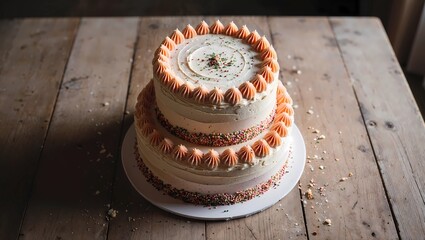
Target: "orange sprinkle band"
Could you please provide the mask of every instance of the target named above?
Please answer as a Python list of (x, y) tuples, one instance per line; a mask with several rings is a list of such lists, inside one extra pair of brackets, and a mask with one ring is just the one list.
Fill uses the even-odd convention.
[(189, 39), (194, 37), (197, 36), (197, 33), (195, 29), (189, 24), (183, 29), (182, 33), (186, 39)]
[(222, 23), (218, 20), (216, 20), (215, 23), (213, 23), (210, 27), (210, 32), (214, 34), (219, 34), (223, 33), (224, 29), (224, 27)]
[(170, 39), (174, 41), (175, 44), (180, 44), (185, 38), (183, 34), (178, 30), (180, 29), (177, 29), (171, 34)]
[(259, 74), (255, 74), (257, 75), (251, 80), (251, 82), (254, 86), (257, 92), (260, 93), (266, 90), (267, 87), (267, 83), (263, 76)]
[(247, 38), (250, 33), (249, 29), (245, 26), (247, 25), (243, 25), (238, 31), (236, 34), (236, 37), (242, 39), (243, 39)]
[(238, 28), (234, 23), (232, 20), (225, 28), (224, 30), (224, 34), (228, 35), (229, 36), (233, 36), (238, 32)]
[(203, 21), (196, 27), (196, 31), (198, 35), (203, 35), (208, 34), (210, 30), (209, 29), (208, 24), (204, 21)]

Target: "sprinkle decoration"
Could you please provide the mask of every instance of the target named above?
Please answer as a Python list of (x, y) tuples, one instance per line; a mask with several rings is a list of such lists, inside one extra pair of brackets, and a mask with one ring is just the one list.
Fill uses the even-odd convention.
[[(150, 169), (146, 166), (139, 154), (137, 146), (137, 141), (135, 141), (134, 152), (138, 167), (149, 183), (158, 190), (174, 198), (197, 205), (209, 206), (230, 205), (250, 200), (263, 194), (270, 189), (279, 185), (281, 178), (285, 175), (287, 164), (287, 160), (281, 169), (266, 182), (258, 184), (254, 187), (233, 193), (204, 194), (197, 192), (193, 192), (175, 188), (170, 184), (165, 183), (153, 174)], [(292, 158), (292, 153), (290, 150), (288, 159)]]
[(191, 132), (184, 128), (177, 126), (173, 126), (165, 117), (158, 108), (155, 108), (157, 118), (160, 123), (167, 131), (176, 136), (189, 142), (201, 145), (219, 147), (232, 145), (237, 144), (248, 141), (252, 139), (258, 135), (270, 126), (274, 119), (276, 111), (273, 109), (270, 115), (265, 119), (259, 123), (259, 124), (249, 128), (229, 133), (212, 133), (210, 134), (198, 132)]

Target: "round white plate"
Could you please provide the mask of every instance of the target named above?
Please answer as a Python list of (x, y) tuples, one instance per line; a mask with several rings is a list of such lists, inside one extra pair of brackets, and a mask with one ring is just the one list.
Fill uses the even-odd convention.
[(148, 182), (138, 167), (134, 151), (134, 146), (136, 139), (134, 125), (131, 125), (123, 141), (121, 154), (124, 169), (133, 187), (146, 199), (154, 205), (162, 209), (181, 216), (189, 218), (205, 220), (227, 220), (249, 216), (269, 208), (289, 193), (297, 184), (302, 174), (305, 165), (306, 153), (304, 140), (297, 126), (292, 129), (291, 134), (293, 139), (292, 154), (289, 158), (288, 166), (285, 173), (277, 186), (270, 189), (262, 195), (245, 202), (229, 205), (209, 207), (187, 203), (171, 197), (156, 189)]

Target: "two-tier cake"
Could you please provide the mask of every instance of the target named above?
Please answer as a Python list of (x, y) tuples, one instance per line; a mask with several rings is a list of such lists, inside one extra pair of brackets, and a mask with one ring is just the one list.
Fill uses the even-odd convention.
[(279, 67), (275, 50), (264, 36), (260, 36), (255, 30), (251, 32), (246, 26), (238, 27), (232, 22), (225, 26), (218, 20), (209, 26), (203, 21), (195, 28), (188, 24), (181, 32), (177, 29), (169, 36), (165, 38), (155, 53), (153, 60), (153, 78), (138, 96), (135, 115), (135, 125), (137, 137), (137, 148), (136, 153), (140, 170), (155, 188), (178, 199), (197, 204), (208, 205), (233, 204), (251, 199), (264, 193), (278, 182), (285, 171), (291, 143), (289, 135), (294, 120), (293, 115), (292, 101), (285, 88), (278, 79)]

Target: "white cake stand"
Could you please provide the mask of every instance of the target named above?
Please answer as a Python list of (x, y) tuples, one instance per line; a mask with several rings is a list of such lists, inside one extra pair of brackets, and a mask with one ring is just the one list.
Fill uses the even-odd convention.
[(270, 189), (262, 195), (245, 202), (229, 205), (209, 207), (187, 203), (171, 197), (156, 189), (148, 182), (138, 167), (134, 152), (135, 137), (134, 123), (127, 132), (123, 142), (121, 154), (122, 158), (123, 166), (129, 180), (135, 189), (146, 199), (154, 205), (164, 210), (184, 217), (205, 220), (227, 220), (249, 216), (269, 208), (289, 193), (297, 184), (302, 174), (305, 165), (306, 153), (304, 140), (299, 130), (295, 124), (291, 132), (293, 140), (292, 155), (289, 160), (286, 172), (276, 187)]

